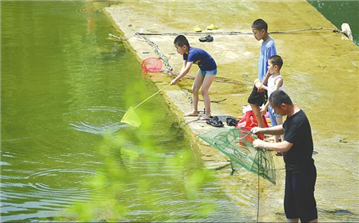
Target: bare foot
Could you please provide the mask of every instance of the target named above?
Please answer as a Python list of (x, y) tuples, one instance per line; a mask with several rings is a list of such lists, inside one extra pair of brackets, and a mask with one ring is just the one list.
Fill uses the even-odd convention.
[(185, 114), (185, 117), (191, 117), (189, 116), (196, 117), (200, 114), (196, 111), (195, 111)]
[(210, 118), (210, 117), (205, 115), (205, 116), (200, 117), (200, 120), (209, 120)]

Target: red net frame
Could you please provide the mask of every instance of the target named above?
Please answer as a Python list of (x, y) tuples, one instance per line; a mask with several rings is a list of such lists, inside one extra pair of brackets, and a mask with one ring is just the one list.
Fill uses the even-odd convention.
[(142, 67), (143, 72), (150, 73), (155, 73), (161, 71), (162, 67), (162, 63), (161, 59), (154, 57), (149, 57), (142, 61), (141, 67)]

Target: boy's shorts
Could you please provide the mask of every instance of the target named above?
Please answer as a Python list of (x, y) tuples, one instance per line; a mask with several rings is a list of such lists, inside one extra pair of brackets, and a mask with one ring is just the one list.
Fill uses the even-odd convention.
[(257, 105), (258, 106), (262, 106), (266, 101), (266, 97), (267, 99), (266, 95), (267, 95), (266, 91), (259, 93), (257, 91), (257, 87), (255, 86), (253, 86), (253, 89), (247, 101), (248, 101), (248, 103)]
[(207, 75), (205, 74), (210, 75), (216, 75), (217, 73), (217, 69), (215, 69), (213, 70), (206, 71), (200, 70), (200, 71), (203, 76)]
[(316, 179), (316, 169), (313, 163), (309, 165), (311, 166), (303, 170), (295, 171), (286, 171), (285, 195), (284, 202), (284, 207), (286, 215), (288, 219), (300, 218), (301, 222), (308, 222), (318, 218), (317, 213), (316, 202), (314, 196), (314, 190)]

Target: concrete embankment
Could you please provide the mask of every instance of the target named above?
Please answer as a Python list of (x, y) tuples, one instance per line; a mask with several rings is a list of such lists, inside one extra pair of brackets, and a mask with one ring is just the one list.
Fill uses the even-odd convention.
[[(220, 102), (212, 104), (212, 115), (229, 115), (237, 117), (242, 115), (242, 106), (247, 104), (246, 100), (252, 88), (252, 84), (257, 75), (257, 67), (260, 44), (251, 34), (251, 24), (256, 18), (261, 18), (268, 22), (270, 32), (277, 31), (304, 30), (299, 32), (279, 32), (271, 35), (275, 40), (278, 53), (283, 57), (284, 65), (281, 72), (285, 83), (285, 90), (292, 98), (295, 103), (305, 111), (311, 123), (315, 147), (315, 159), (318, 171), (316, 194), (320, 221), (337, 221), (341, 219), (358, 220), (359, 206), (358, 198), (359, 192), (358, 143), (359, 137), (358, 68), (359, 48), (341, 34), (331, 32), (337, 29), (309, 4), (305, 1), (244, 1), (240, 2), (224, 1), (159, 1), (124, 1), (105, 9), (122, 33), (123, 37), (141, 60), (151, 56), (157, 56), (153, 48), (141, 38), (135, 36), (135, 32), (160, 33), (173, 33), (174, 35), (151, 35), (144, 36), (157, 44), (159, 49), (169, 60), (175, 71), (179, 71), (182, 65), (182, 58), (176, 51), (173, 45), (175, 34), (187, 33), (187, 38), (192, 46), (204, 49), (214, 57), (218, 66), (218, 79), (225, 78), (237, 83), (214, 82), (210, 90), (211, 100)], [(216, 150), (204, 144), (197, 136), (201, 133), (214, 128), (201, 121), (180, 126), (192, 137), (194, 146), (208, 168), (219, 168), (218, 173), (219, 182), (235, 203), (244, 207), (241, 211), (257, 213), (252, 209), (257, 204), (250, 204), (255, 201), (256, 179), (244, 171), (234, 176), (229, 176), (228, 158)], [(274, 157), (277, 170), (277, 185), (273, 185), (263, 180), (261, 187), (260, 221), (285, 221), (282, 203), (284, 187), (284, 165), (281, 157)], [(194, 118), (183, 118), (183, 114), (191, 110), (191, 105), (184, 90), (190, 91), (193, 80), (184, 78), (178, 85), (166, 89), (163, 94), (173, 112), (177, 115), (179, 123), (190, 121)], [(204, 29), (212, 23), (218, 26), (219, 30), (209, 31), (214, 38), (213, 42), (199, 42), (198, 38), (206, 35), (193, 32), (192, 28), (197, 25)], [(165, 73), (149, 74), (149, 78), (161, 88), (173, 79)], [(195, 75), (198, 69), (192, 69), (190, 74)], [(241, 34), (229, 35), (230, 32), (241, 32)], [(336, 213), (347, 213), (342, 217)], [(201, 100), (198, 107), (203, 108)], [(315, 27), (324, 29), (310, 30)]]

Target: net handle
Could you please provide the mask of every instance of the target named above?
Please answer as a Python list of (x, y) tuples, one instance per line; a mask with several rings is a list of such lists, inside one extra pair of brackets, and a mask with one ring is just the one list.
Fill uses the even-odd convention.
[(162, 91), (166, 88), (172, 84), (170, 82), (169, 84), (159, 90), (158, 91), (147, 98), (136, 106), (133, 108), (135, 109), (144, 103), (148, 100), (150, 99)]

